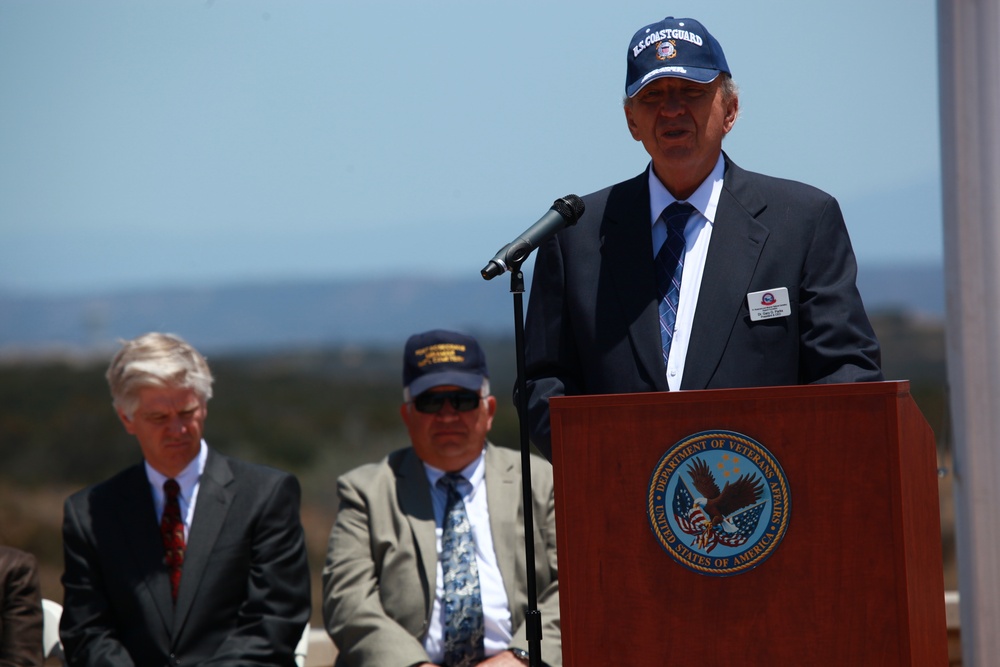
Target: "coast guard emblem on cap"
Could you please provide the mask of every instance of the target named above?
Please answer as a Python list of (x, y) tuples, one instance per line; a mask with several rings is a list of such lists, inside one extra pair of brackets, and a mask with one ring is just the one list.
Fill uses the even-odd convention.
[(657, 60), (666, 60), (674, 58), (677, 54), (676, 45), (673, 40), (666, 41), (657, 43), (655, 52)]
[(662, 548), (679, 564), (698, 573), (713, 576), (728, 576), (743, 573), (758, 566), (773, 554), (785, 535), (790, 517), (790, 501), (788, 481), (779, 463), (767, 449), (750, 437), (734, 432), (718, 430), (701, 432), (682, 439), (663, 455), (654, 470), (649, 483), (647, 511), (651, 529)]

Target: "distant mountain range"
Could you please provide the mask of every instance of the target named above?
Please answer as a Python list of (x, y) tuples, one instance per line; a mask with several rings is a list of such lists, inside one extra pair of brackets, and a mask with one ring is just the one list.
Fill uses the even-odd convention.
[[(269, 283), (182, 289), (169, 289), (70, 296), (33, 296), (0, 294), (0, 356), (7, 358), (65, 353), (106, 352), (118, 340), (152, 330), (177, 332), (206, 352), (244, 352), (335, 345), (398, 346), (413, 332), (440, 327), (464, 330), (483, 337), (513, 336), (513, 303), (508, 275), (490, 282), (474, 277), (430, 278), (396, 276), (378, 279)], [(898, 311), (943, 319), (944, 310), (943, 268), (935, 263), (861, 267), (858, 284), (869, 312)]]

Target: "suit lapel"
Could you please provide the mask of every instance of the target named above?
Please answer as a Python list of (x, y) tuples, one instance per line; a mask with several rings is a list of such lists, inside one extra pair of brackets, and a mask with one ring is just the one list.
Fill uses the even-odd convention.
[(608, 270), (628, 328), (637, 364), (652, 379), (657, 390), (666, 391), (667, 387), (659, 328), (655, 274), (650, 223), (648, 173), (644, 173), (615, 187), (609, 195), (602, 224), (602, 268)]
[(142, 573), (143, 582), (147, 594), (163, 620), (165, 633), (169, 637), (173, 624), (173, 603), (171, 597), (169, 577), (164, 562), (164, 548), (156, 517), (150, 484), (143, 465), (139, 464), (129, 470), (125, 478), (121, 501), (115, 506), (120, 518), (120, 524), (128, 530), (125, 540), (138, 572)]
[(722, 357), (734, 326), (737, 322), (759, 258), (769, 231), (755, 219), (766, 206), (764, 198), (747, 184), (742, 171), (726, 157), (726, 172), (706, 262), (686, 360), (682, 385), (683, 389), (703, 389), (707, 387)]
[(234, 478), (228, 462), (224, 457), (209, 449), (205, 467), (200, 479), (195, 511), (190, 529), (176, 606), (173, 611), (175, 640), (180, 635), (216, 542), (232, 503), (235, 492), (233, 485)]
[(411, 529), (428, 588), (425, 592), (425, 613), (429, 619), (436, 585), (437, 551), (436, 540), (436, 526), (426, 473), (421, 461), (409, 448), (405, 453), (399, 469), (397, 485), (397, 495), (401, 510), (406, 517)]
[(522, 505), (522, 491), (518, 481), (518, 469), (513, 460), (506, 462), (493, 445), (487, 444), (485, 462), (485, 478), (490, 526), (494, 549), (506, 592), (509, 606), (516, 628), (518, 615), (524, 612), (515, 608), (514, 600), (526, 599), (527, 590), (523, 575), (525, 571), (524, 550), (524, 526), (518, 519)]

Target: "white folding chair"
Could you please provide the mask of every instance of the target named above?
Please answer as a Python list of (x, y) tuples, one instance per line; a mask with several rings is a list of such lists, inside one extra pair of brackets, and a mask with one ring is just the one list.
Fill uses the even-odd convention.
[(304, 629), (301, 637), (295, 649), (295, 662), (298, 667), (305, 667), (309, 647), (310, 625), (308, 622)]
[(43, 617), (43, 646), (45, 659), (56, 658), (65, 666), (65, 659), (59, 635), (59, 625), (63, 607), (53, 600), (42, 599)]

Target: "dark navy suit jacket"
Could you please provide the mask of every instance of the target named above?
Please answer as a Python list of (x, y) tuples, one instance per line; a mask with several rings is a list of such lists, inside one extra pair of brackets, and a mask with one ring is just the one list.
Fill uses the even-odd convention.
[[(834, 198), (810, 186), (741, 170), (725, 156), (725, 174), (685, 362), (681, 389), (704, 389), (882, 380), (879, 347), (856, 287), (856, 262), (840, 208)], [(526, 372), (529, 426), (533, 442), (551, 459), (548, 402), (552, 396), (660, 391), (668, 390), (661, 349), (650, 223), (648, 175), (644, 174), (585, 197), (586, 211), (577, 224), (558, 233), (538, 249), (526, 321)], [(747, 293), (787, 287), (791, 306), (791, 316), (753, 322), (750, 318)]]
[(164, 553), (149, 482), (141, 462), (104, 482), (74, 494), (66, 502), (63, 528), (65, 560), (65, 597), (60, 632), (69, 665), (157, 667), (161, 665), (294, 665), (294, 650), (310, 614), (310, 579), (299, 512), (300, 487), (293, 475), (229, 458), (210, 449), (198, 492), (176, 604), (172, 603)]

